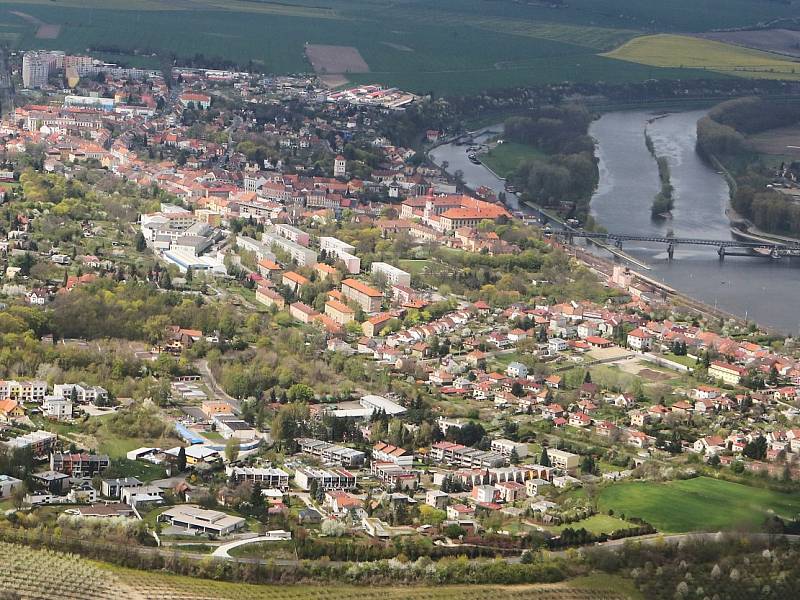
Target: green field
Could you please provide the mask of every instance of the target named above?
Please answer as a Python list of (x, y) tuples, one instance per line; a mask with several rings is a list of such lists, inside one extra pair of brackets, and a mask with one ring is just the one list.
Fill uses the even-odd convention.
[(481, 161), (499, 176), (505, 178), (515, 172), (522, 163), (530, 159), (544, 156), (543, 152), (535, 147), (530, 145), (505, 141), (481, 156)]
[[(701, 31), (714, 27), (734, 27), (795, 14), (791, 6), (753, 0), (711, 0), (701, 3), (679, 0), (668, 3), (614, 0), (613, 7), (600, 8), (595, 0), (575, 0), (556, 10), (543, 3), (486, 2), (481, 0), (447, 0), (398, 3), (387, 0), (270, 1), (266, 0), (105, 0), (20, 0), (0, 6), (0, 39), (19, 49), (38, 47), (91, 53), (121, 63), (158, 66), (161, 56), (221, 58), (275, 73), (307, 72), (311, 68), (304, 56), (304, 43), (356, 46), (372, 72), (349, 76), (353, 82), (382, 82), (415, 91), (442, 94), (472, 93), (491, 88), (569, 81), (586, 82), (625, 82), (659, 78), (683, 78), (716, 76), (701, 70), (652, 66), (600, 55), (647, 31)], [(37, 37), (36, 20), (61, 27), (53, 39)]]
[(582, 528), (586, 529), (589, 533), (597, 535), (604, 533), (609, 534), (615, 531), (628, 529), (636, 526), (616, 517), (603, 514), (597, 514), (585, 519), (571, 523), (548, 528), (551, 532), (558, 533), (569, 527), (576, 530)]
[(617, 515), (642, 518), (663, 532), (713, 531), (740, 528), (758, 529), (770, 512), (783, 517), (794, 518), (800, 513), (800, 496), (785, 494), (705, 477), (664, 483), (634, 482), (616, 484), (603, 489), (598, 501), (598, 507), (602, 512), (612, 508)]
[(710, 71), (739, 77), (794, 80), (800, 80), (800, 64), (775, 54), (741, 47), (716, 41), (685, 36), (660, 34), (635, 38), (605, 56), (656, 67), (676, 67)]

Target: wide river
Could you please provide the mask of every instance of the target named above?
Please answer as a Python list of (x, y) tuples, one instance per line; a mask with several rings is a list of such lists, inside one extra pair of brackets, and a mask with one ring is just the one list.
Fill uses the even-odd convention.
[[(664, 235), (671, 230), (675, 237), (698, 237), (723, 240), (732, 238), (725, 210), (728, 203), (728, 188), (724, 178), (700, 160), (695, 151), (696, 123), (704, 111), (675, 113), (655, 119), (653, 114), (645, 111), (607, 113), (591, 125), (590, 133), (596, 139), (600, 173), (600, 183), (591, 203), (591, 211), (597, 222), (611, 232)], [(800, 329), (800, 304), (797, 299), (800, 288), (800, 259), (779, 260), (728, 256), (721, 262), (714, 247), (676, 247), (673, 261), (669, 261), (663, 244), (627, 242), (623, 250), (649, 266), (651, 270), (638, 269), (645, 274), (706, 303), (789, 333), (797, 334)], [(469, 162), (464, 146), (444, 145), (433, 150), (430, 155), (437, 164), (448, 161), (448, 171), (462, 170), (466, 184), (473, 188), (484, 185), (500, 192), (504, 184), (486, 168)], [(649, 131), (658, 155), (666, 157), (669, 162), (675, 201), (672, 220), (651, 221), (650, 206), (659, 186), (657, 164), (645, 146), (644, 129)], [(509, 196), (508, 202), (514, 208), (517, 199)], [(492, 131), (503, 131), (498, 124)]]

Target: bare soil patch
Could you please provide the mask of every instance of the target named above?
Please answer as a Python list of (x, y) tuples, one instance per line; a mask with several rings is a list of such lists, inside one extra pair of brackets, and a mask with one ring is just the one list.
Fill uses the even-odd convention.
[(37, 31), (35, 37), (39, 39), (54, 39), (58, 38), (62, 26), (58, 24), (48, 24), (34, 16), (20, 11), (9, 11), (13, 14), (23, 19), (27, 22), (37, 27)]
[(322, 84), (329, 88), (335, 88), (346, 85), (350, 81), (344, 75), (338, 74), (331, 74), (327, 75), (324, 75), (319, 78)]
[(748, 137), (748, 140), (758, 152), (770, 155), (786, 156), (794, 158), (800, 158), (800, 125), (794, 125), (765, 131)]
[(369, 67), (356, 47), (348, 46), (320, 45), (308, 44), (305, 48), (305, 52), (316, 73), (320, 75), (355, 73), (364, 73), (369, 72)]
[(644, 368), (637, 373), (637, 376), (641, 377), (646, 380), (655, 382), (668, 380), (671, 379), (671, 376), (648, 368)]
[(59, 37), (61, 28), (61, 25), (55, 24), (44, 24), (38, 27), (36, 34), (36, 38), (41, 39), (55, 39)]

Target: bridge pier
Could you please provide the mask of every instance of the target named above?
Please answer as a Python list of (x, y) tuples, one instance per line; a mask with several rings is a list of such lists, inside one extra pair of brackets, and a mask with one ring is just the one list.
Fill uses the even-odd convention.
[(725, 254), (726, 254), (726, 250), (725, 246), (721, 245), (720, 245), (718, 249), (718, 253), (719, 257), (720, 260), (724, 260)]
[(674, 254), (675, 244), (672, 242), (670, 242), (667, 249), (668, 257), (669, 261), (673, 260)]

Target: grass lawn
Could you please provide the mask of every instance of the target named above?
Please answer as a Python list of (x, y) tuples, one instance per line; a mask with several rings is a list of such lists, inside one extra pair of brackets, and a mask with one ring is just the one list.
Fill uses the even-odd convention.
[(433, 263), (433, 261), (425, 259), (403, 259), (398, 261), (398, 267), (410, 273), (412, 277), (416, 277), (424, 273)]
[(508, 352), (510, 353), (498, 354), (491, 357), (488, 361), (493, 369), (497, 371), (505, 371), (508, 366), (511, 362), (519, 362), (520, 358), (521, 358), (519, 354), (515, 352)]
[(616, 517), (603, 514), (597, 514), (585, 519), (571, 523), (548, 528), (551, 532), (558, 533), (567, 528), (577, 529), (584, 528), (590, 533), (594, 534), (611, 533), (617, 530), (628, 529), (635, 526), (634, 525)]
[(203, 432), (202, 435), (205, 438), (209, 440), (224, 440), (223, 436), (218, 432), (214, 431), (210, 431), (208, 432)]
[(688, 367), (694, 369), (697, 365), (696, 361), (695, 359), (685, 355), (679, 356), (672, 353), (662, 353), (663, 357), (671, 361)]
[(527, 160), (534, 158), (540, 158), (546, 155), (534, 146), (507, 141), (499, 145), (480, 157), (482, 162), (498, 175), (504, 178), (515, 172), (520, 165)]
[(615, 484), (604, 489), (598, 498), (598, 508), (604, 512), (612, 508), (616, 514), (642, 518), (663, 532), (712, 531), (743, 527), (756, 530), (771, 511), (780, 516), (794, 518), (800, 511), (800, 496), (786, 494), (706, 477), (699, 477), (693, 479), (663, 483), (643, 482), (630, 482)]
[(659, 34), (635, 38), (604, 56), (656, 67), (674, 67), (696, 69), (749, 78), (800, 80), (800, 66), (795, 62), (771, 53), (741, 47), (721, 42), (679, 35)]

